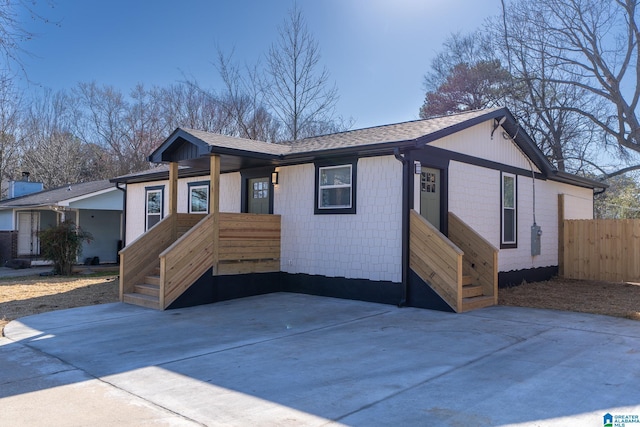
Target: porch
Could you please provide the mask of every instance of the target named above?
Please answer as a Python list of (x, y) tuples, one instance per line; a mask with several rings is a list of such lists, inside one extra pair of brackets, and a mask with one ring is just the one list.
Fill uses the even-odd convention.
[(209, 272), (212, 276), (254, 273), (278, 272), (280, 268), (280, 243), (281, 219), (279, 215), (240, 213), (219, 213), (220, 161), (219, 156), (210, 156), (210, 186), (209, 211), (208, 215), (177, 213), (177, 202), (178, 162), (171, 162), (169, 170), (169, 214), (154, 226), (120, 251), (120, 300), (132, 304), (163, 310), (169, 307), (194, 283)]

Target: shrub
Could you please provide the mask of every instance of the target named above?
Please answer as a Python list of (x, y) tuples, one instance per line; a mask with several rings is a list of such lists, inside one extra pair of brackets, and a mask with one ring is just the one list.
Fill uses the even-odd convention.
[(89, 242), (92, 238), (91, 234), (82, 230), (71, 221), (63, 221), (59, 225), (48, 228), (39, 232), (41, 251), (41, 255), (46, 259), (54, 262), (54, 273), (64, 275), (71, 275), (73, 266), (81, 252), (83, 240)]

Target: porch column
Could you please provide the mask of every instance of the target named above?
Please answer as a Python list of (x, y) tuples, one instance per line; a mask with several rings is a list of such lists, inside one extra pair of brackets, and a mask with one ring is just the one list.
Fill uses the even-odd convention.
[(177, 206), (178, 184), (178, 162), (171, 162), (169, 165), (169, 178), (168, 211), (169, 219), (171, 222), (171, 233), (172, 239), (174, 242), (177, 238)]
[(220, 192), (220, 157), (216, 155), (210, 156), (210, 184), (209, 207), (209, 212), (212, 216), (212, 237), (213, 241), (212, 254), (212, 259), (213, 275), (217, 275), (219, 258), (219, 230), (220, 226), (219, 217), (219, 208), (220, 202), (219, 198)]

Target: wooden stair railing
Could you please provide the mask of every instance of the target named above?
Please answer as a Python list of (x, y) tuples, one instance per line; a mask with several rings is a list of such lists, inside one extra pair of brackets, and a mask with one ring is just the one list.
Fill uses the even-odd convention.
[(156, 308), (149, 298), (142, 297), (135, 298), (140, 295), (151, 296), (147, 294), (152, 292), (146, 289), (146, 293), (140, 292), (148, 277), (152, 277), (159, 266), (159, 254), (202, 219), (203, 215), (179, 214), (167, 216), (154, 226), (125, 247), (119, 252), (120, 258), (120, 287), (119, 291), (120, 301)]
[[(195, 282), (213, 266), (213, 275), (225, 275), (280, 271), (280, 251), (281, 219), (280, 215), (268, 215), (229, 213), (219, 213), (218, 263), (214, 266), (214, 217), (210, 214), (205, 217), (199, 215), (194, 219), (202, 219), (193, 226), (194, 218), (187, 216), (178, 219), (178, 234), (183, 234), (176, 240), (170, 243), (170, 225), (159, 224), (133, 243), (137, 251), (130, 250), (125, 253), (125, 262), (131, 261), (135, 253), (140, 259), (135, 258), (135, 265), (145, 266), (135, 275), (125, 268), (128, 279), (121, 284), (121, 301), (162, 310), (167, 308)], [(147, 245), (158, 245), (147, 248), (146, 252), (139, 249)]]
[(159, 288), (159, 307), (164, 310), (174, 301), (213, 265), (213, 247), (214, 243), (212, 234), (213, 220), (213, 215), (209, 214), (159, 255), (160, 261)]
[(280, 215), (265, 215), (242, 213), (219, 213), (218, 264), (213, 266), (213, 215), (209, 215), (178, 240), (160, 254), (160, 309), (166, 309), (199, 278), (209, 269), (213, 267), (213, 275), (226, 275), (280, 271), (280, 251), (281, 219)]
[(449, 213), (449, 238), (445, 236), (435, 227), (414, 210), (412, 210), (410, 220), (410, 268), (426, 283), (456, 312), (462, 312), (497, 304), (497, 250), (484, 239), (453, 214)]
[[(465, 274), (470, 275), (473, 283), (481, 288), (482, 294), (486, 299), (480, 306), (494, 305), (498, 304), (498, 250), (490, 243), (468, 225), (453, 213), (449, 211), (448, 216), (448, 236), (451, 241), (464, 251), (463, 268)], [(463, 305), (465, 304), (469, 307), (477, 307), (479, 300), (472, 301), (463, 299)]]
[(457, 312), (462, 311), (462, 286), (463, 278), (462, 261), (464, 253), (415, 210), (411, 210), (410, 217), (410, 268), (440, 296), (447, 304)]

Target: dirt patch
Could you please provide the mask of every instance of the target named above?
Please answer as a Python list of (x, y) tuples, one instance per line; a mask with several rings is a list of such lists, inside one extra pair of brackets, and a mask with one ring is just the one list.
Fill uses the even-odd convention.
[(0, 332), (8, 322), (17, 318), (50, 311), (90, 305), (109, 303), (118, 301), (118, 277), (114, 275), (102, 275), (98, 277), (30, 277), (0, 280)]
[[(545, 282), (526, 283), (516, 287), (499, 289), (499, 304), (504, 305), (582, 312), (614, 316), (640, 320), (640, 284), (552, 279)], [(17, 318), (49, 311), (114, 302), (118, 302), (118, 275), (103, 275), (99, 277), (31, 277), (0, 280), (0, 332), (8, 322)]]
[(607, 315), (626, 318), (640, 320), (640, 283), (617, 283), (598, 281), (592, 281), (561, 279), (556, 279), (544, 282), (526, 283), (518, 286), (499, 290), (499, 304), (504, 305), (572, 311)]

